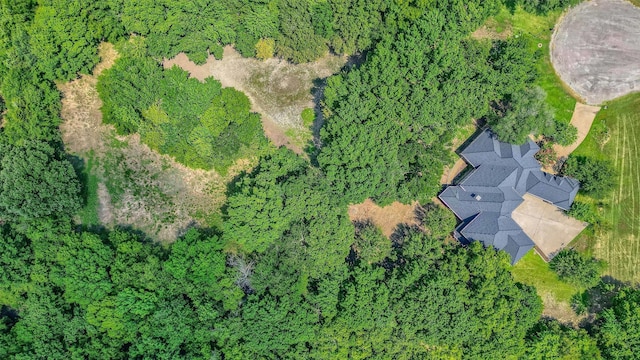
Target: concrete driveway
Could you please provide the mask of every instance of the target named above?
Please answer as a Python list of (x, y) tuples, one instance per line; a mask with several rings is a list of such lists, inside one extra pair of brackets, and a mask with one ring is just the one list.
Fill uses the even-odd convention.
[(512, 219), (521, 226), (523, 230), (535, 243), (539, 251), (541, 251), (546, 259), (550, 259), (558, 252), (572, 241), (588, 224), (570, 217), (557, 207), (529, 194), (523, 196), (524, 201), (512, 214)]

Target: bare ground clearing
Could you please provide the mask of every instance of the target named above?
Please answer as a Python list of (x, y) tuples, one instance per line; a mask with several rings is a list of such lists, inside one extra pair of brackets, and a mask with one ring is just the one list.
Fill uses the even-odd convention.
[(542, 293), (541, 297), (543, 304), (543, 309), (542, 316), (555, 319), (564, 324), (577, 328), (582, 321), (588, 318), (587, 314), (577, 315), (575, 312), (567, 302), (557, 301), (551, 293)]
[(382, 232), (386, 237), (390, 237), (398, 225), (402, 224), (413, 225), (418, 225), (418, 220), (415, 215), (416, 206), (418, 206), (417, 201), (410, 205), (406, 205), (398, 202), (394, 202), (387, 206), (381, 207), (374, 203), (370, 198), (360, 204), (350, 205), (348, 209), (348, 214), (351, 222), (371, 220)]
[(311, 136), (311, 129), (307, 129), (302, 125), (301, 112), (306, 108), (314, 108), (314, 80), (325, 78), (339, 71), (346, 62), (346, 57), (328, 55), (314, 62), (295, 65), (279, 59), (270, 59), (263, 61), (251, 58), (243, 58), (232, 46), (227, 46), (224, 50), (222, 61), (210, 56), (205, 64), (197, 65), (188, 59), (184, 53), (178, 54), (175, 58), (163, 61), (163, 65), (167, 68), (176, 65), (189, 72), (191, 77), (201, 80), (211, 76), (220, 81), (224, 87), (232, 87), (243, 92), (250, 98), (252, 105), (252, 110), (261, 114), (263, 126), (266, 136), (277, 146), (284, 145), (298, 153), (302, 153), (304, 149), (285, 132), (289, 129), (296, 129), (302, 131), (307, 131)]
[(207, 222), (206, 216), (216, 213), (225, 200), (225, 184), (242, 170), (250, 168), (256, 159), (242, 159), (229, 169), (228, 175), (222, 177), (214, 171), (194, 170), (181, 165), (168, 156), (159, 154), (140, 142), (139, 136), (117, 136), (114, 127), (102, 123), (101, 102), (96, 91), (97, 75), (112, 65), (118, 56), (112, 45), (104, 43), (100, 47), (101, 63), (96, 66), (93, 76), (84, 75), (79, 79), (58, 86), (63, 93), (62, 108), (63, 122), (60, 127), (64, 143), (68, 152), (80, 156), (86, 161), (91, 157), (97, 164), (95, 174), (99, 180), (97, 194), (99, 205), (97, 210), (99, 219), (105, 226), (128, 225), (143, 231), (153, 238), (165, 242), (173, 241), (193, 224), (203, 224)]
[(499, 28), (498, 23), (494, 20), (489, 20), (483, 25), (474, 31), (471, 35), (472, 38), (479, 40), (485, 39), (498, 40), (505, 40), (513, 34), (513, 30), (510, 24), (504, 28)]

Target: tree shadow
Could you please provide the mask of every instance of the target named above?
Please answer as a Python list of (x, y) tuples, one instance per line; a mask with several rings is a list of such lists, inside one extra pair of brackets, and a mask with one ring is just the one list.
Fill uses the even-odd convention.
[(586, 290), (581, 293), (574, 295), (571, 302), (571, 307), (578, 313), (586, 313), (586, 317), (580, 321), (579, 326), (590, 331), (594, 325), (598, 318), (598, 314), (609, 308), (613, 305), (613, 300), (623, 288), (634, 287), (630, 282), (617, 279), (609, 275), (601, 276), (601, 282), (594, 287)]
[(505, 6), (509, 11), (512, 16), (515, 12), (518, 2), (518, 0), (506, 0), (505, 2)]
[(66, 158), (71, 164), (73, 168), (77, 178), (80, 184), (80, 196), (82, 200), (82, 207), (87, 206), (87, 201), (89, 194), (89, 188), (88, 184), (89, 180), (89, 176), (88, 172), (86, 168), (86, 162), (83, 158), (76, 155), (66, 154)]

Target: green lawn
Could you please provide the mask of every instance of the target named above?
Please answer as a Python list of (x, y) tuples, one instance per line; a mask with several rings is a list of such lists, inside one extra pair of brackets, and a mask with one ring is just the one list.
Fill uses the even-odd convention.
[(529, 40), (531, 49), (540, 52), (540, 59), (536, 65), (538, 77), (534, 83), (547, 91), (547, 103), (555, 110), (556, 118), (568, 123), (571, 119), (576, 101), (569, 90), (556, 74), (550, 61), (549, 46), (554, 27), (563, 12), (559, 10), (550, 13), (544, 16), (540, 16), (528, 13), (518, 7), (512, 12), (504, 6), (500, 13), (494, 18), (488, 20), (486, 26), (491, 27), (496, 31), (510, 31), (513, 36), (526, 36)]
[(535, 287), (539, 295), (544, 298), (544, 294), (551, 293), (556, 301), (570, 303), (571, 296), (583, 290), (560, 280), (555, 272), (550, 269), (549, 264), (544, 261), (535, 251), (531, 250), (512, 268), (512, 275), (516, 281)]
[(592, 131), (574, 154), (610, 159), (617, 170), (618, 186), (604, 201), (603, 211), (610, 224), (610, 229), (585, 234), (575, 241), (577, 245), (609, 263), (607, 273), (617, 279), (636, 283), (640, 281), (640, 166), (638, 162), (640, 158), (640, 94), (636, 93), (613, 101), (599, 112), (592, 128), (604, 124), (609, 128), (611, 138), (604, 146), (602, 150), (595, 140)]

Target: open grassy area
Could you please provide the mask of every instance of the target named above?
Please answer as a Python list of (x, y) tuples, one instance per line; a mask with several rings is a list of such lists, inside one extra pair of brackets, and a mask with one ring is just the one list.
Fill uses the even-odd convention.
[(601, 149), (592, 131), (574, 154), (610, 159), (617, 171), (618, 185), (604, 200), (603, 212), (609, 223), (611, 228), (585, 234), (575, 241), (576, 245), (608, 263), (607, 273), (618, 280), (637, 283), (640, 279), (640, 166), (638, 162), (640, 154), (640, 94), (635, 93), (613, 101), (599, 112), (594, 123), (594, 127), (606, 125), (611, 135), (610, 139)]
[(583, 290), (560, 280), (555, 272), (550, 269), (549, 264), (544, 261), (541, 257), (532, 250), (521, 259), (512, 269), (512, 273), (516, 281), (535, 287), (539, 295), (544, 299), (546, 294), (551, 294), (557, 302), (564, 302), (568, 304), (573, 295)]
[(488, 20), (486, 26), (491, 27), (497, 32), (508, 32), (514, 36), (524, 36), (529, 40), (529, 44), (532, 50), (539, 51), (541, 56), (536, 66), (538, 76), (535, 83), (547, 92), (547, 102), (555, 110), (556, 118), (566, 122), (570, 122), (576, 101), (570, 90), (560, 79), (555, 72), (550, 60), (550, 42), (554, 27), (564, 12), (559, 9), (543, 16), (528, 13), (518, 6), (514, 10), (504, 7), (496, 17)]

